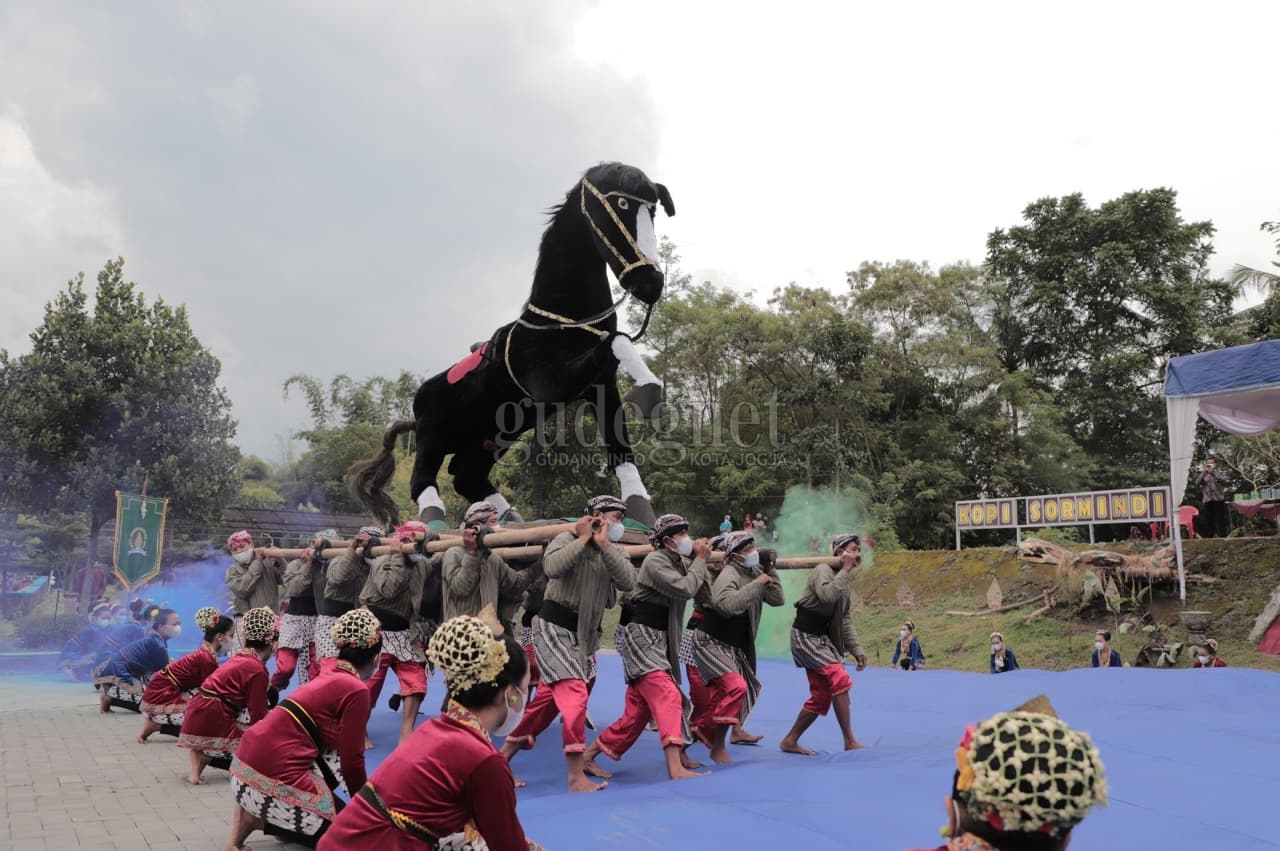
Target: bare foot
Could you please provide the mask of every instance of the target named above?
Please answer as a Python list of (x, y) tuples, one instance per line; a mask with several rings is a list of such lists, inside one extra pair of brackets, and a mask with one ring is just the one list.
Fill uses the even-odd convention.
[(364, 746), (365, 750), (371, 750), (375, 747), (370, 738), (366, 737)]
[(702, 767), (702, 763), (696, 761), (689, 757), (686, 752), (682, 751), (681, 756), (681, 764), (685, 769), (692, 770), (698, 769)]
[(583, 768), (584, 773), (602, 779), (610, 779), (612, 774), (599, 766), (595, 759), (594, 755), (584, 755)]
[(111, 699), (107, 694), (103, 693), (100, 697), (100, 713), (105, 714), (111, 713)]
[(568, 792), (572, 793), (589, 792), (594, 792), (602, 790), (608, 786), (608, 782), (595, 783), (589, 780), (585, 775), (579, 778), (570, 779)]
[(525, 788), (527, 785), (527, 783), (521, 779), (513, 775), (513, 783), (515, 788)]
[(785, 738), (779, 743), (781, 752), (798, 754), (807, 756), (816, 755), (815, 751), (802, 746), (797, 741)]
[(206, 785), (206, 781), (199, 775), (194, 774), (187, 777), (187, 782), (191, 785)]
[(148, 744), (149, 740), (149, 734), (139, 735), (137, 742), (140, 744)]
[(845, 741), (844, 746), (844, 750), (848, 751), (851, 750), (863, 749), (866, 747), (855, 739), (850, 739)]
[(679, 770), (674, 772), (669, 772), (669, 778), (672, 780), (678, 780), (698, 777), (707, 776), (711, 773), (704, 771), (703, 772), (693, 771), (683, 767)]
[(712, 749), (710, 754), (712, 761), (718, 764), (729, 764), (733, 761), (726, 748), (723, 745)]
[(738, 745), (756, 745), (764, 738), (763, 735), (755, 735), (743, 731), (736, 734), (731, 737), (731, 744)]

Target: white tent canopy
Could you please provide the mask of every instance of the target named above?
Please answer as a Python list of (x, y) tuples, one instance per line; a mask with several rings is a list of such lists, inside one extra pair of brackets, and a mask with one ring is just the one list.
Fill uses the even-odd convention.
[[(1256, 435), (1280, 428), (1280, 339), (1174, 358), (1168, 364), (1164, 393), (1167, 404), (1170, 451), (1170, 475), (1173, 503), (1178, 503), (1186, 488), (1194, 442), (1197, 415), (1226, 432), (1241, 435)], [(1180, 595), (1185, 602), (1185, 583), (1180, 537), (1177, 526), (1173, 525), (1180, 584)]]

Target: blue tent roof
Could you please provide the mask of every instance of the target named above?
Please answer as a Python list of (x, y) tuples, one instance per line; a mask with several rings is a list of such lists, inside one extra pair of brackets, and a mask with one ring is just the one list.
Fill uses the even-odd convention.
[(1245, 392), (1280, 385), (1280, 340), (1270, 340), (1257, 343), (1173, 358), (1168, 365), (1164, 396), (1200, 396), (1214, 394)]

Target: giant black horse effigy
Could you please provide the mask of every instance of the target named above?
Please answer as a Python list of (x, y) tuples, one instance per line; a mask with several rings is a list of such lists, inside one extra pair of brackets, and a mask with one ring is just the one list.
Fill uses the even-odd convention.
[[(634, 458), (617, 383), (619, 364), (637, 382), (627, 397), (645, 418), (653, 414), (661, 398), (661, 382), (645, 365), (633, 343), (643, 334), (654, 305), (662, 295), (665, 277), (659, 264), (653, 218), (658, 203), (670, 217), (676, 213), (668, 188), (649, 179), (640, 169), (619, 163), (603, 163), (587, 171), (552, 214), (541, 241), (531, 292), (518, 319), (500, 328), (467, 358), (422, 383), (413, 402), (414, 419), (396, 421), (387, 429), (379, 455), (353, 464), (349, 471), (351, 491), (375, 516), (390, 524), (398, 523), (398, 509), (383, 489), (395, 471), (394, 447), (398, 436), (413, 430), (417, 451), (409, 489), (424, 521), (442, 526), (446, 511), (434, 481), (446, 455), (453, 454), (448, 469), (458, 493), (471, 502), (488, 499), (503, 513), (510, 507), (489, 480), (490, 470), (517, 437), (535, 427), (541, 407), (583, 400), (597, 405), (596, 422), (631, 516), (652, 526), (654, 515)], [(646, 305), (645, 323), (634, 337), (618, 332), (617, 311), (629, 295)], [(625, 292), (617, 302), (613, 300), (606, 268), (610, 269)]]

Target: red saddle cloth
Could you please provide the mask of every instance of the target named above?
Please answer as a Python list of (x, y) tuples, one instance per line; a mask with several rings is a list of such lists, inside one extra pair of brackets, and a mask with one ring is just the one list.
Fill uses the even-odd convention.
[(475, 369), (483, 362), (485, 353), (490, 343), (486, 342), (475, 351), (455, 364), (448, 372), (446, 377), (449, 384), (455, 384)]

